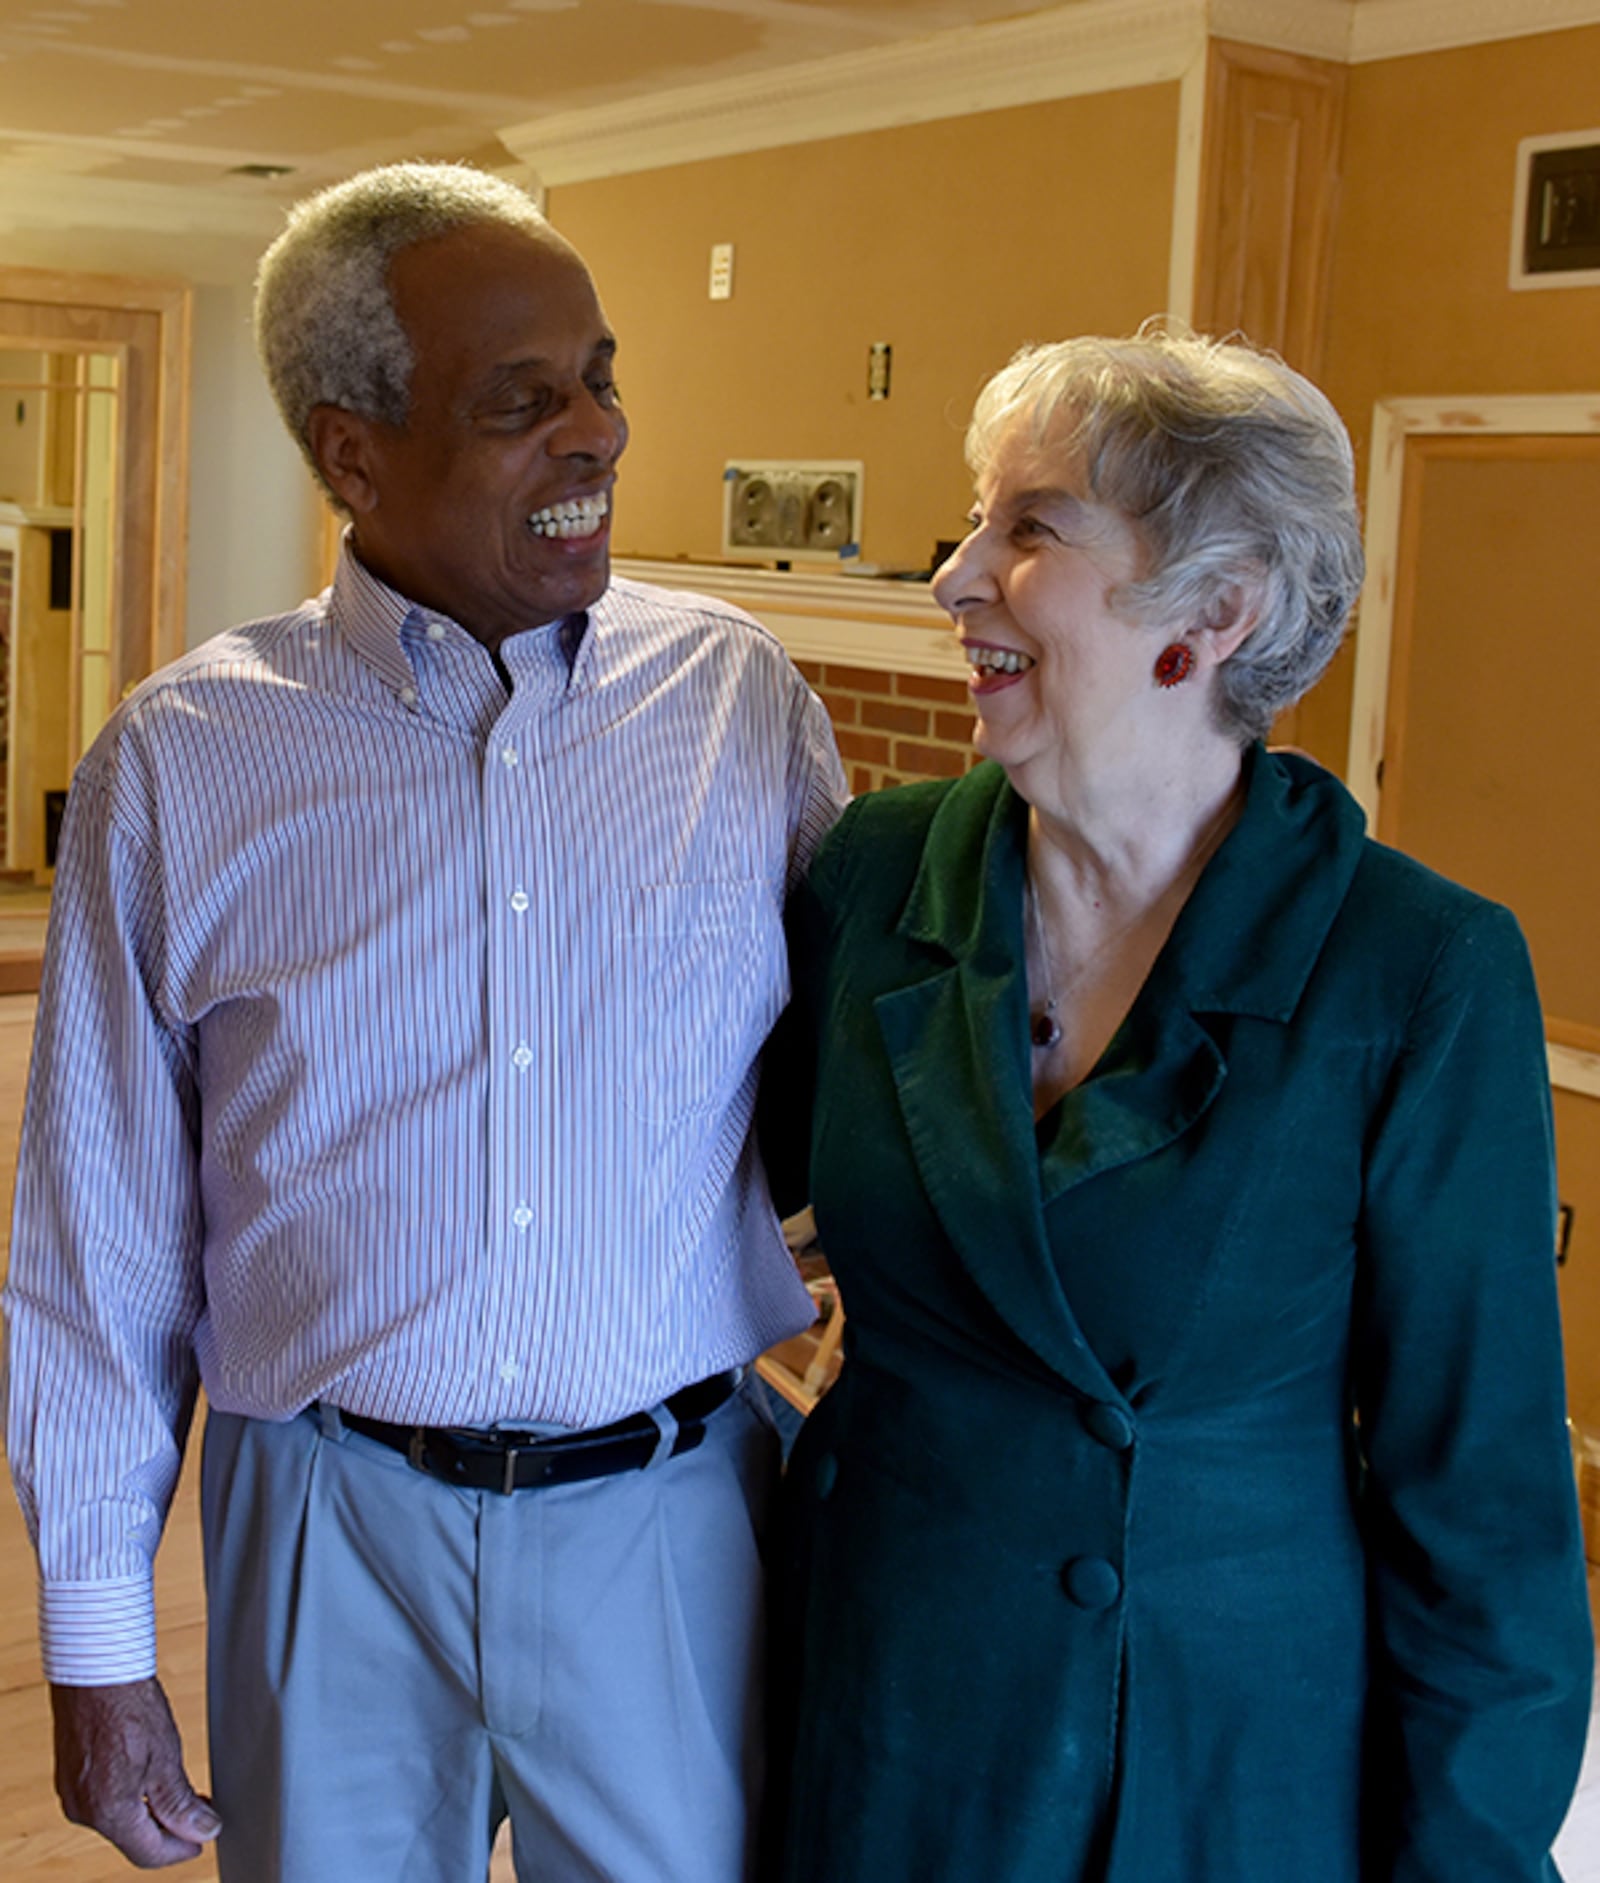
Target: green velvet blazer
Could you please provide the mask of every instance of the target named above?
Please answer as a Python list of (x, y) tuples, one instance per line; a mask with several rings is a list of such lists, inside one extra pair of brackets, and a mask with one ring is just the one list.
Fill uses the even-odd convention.
[(1071, 1182), (1051, 1205), (1054, 1234), (1183, 1298), (1117, 1388), (1074, 1323), (1046, 1233), (1032, 1112), (1021, 922), (1026, 810), (998, 768), (858, 799), (825, 846), (792, 912), (794, 999), (766, 1078), (767, 1146), (810, 1145), (808, 1192), (848, 1310), (844, 1374), (801, 1433), (787, 1478), (777, 1679), (790, 1806), (781, 1874), (808, 1883), (1529, 1883), (1556, 1877), (1547, 1854), (1578, 1770), (1590, 1704), (1590, 1628), (1564, 1410), (1553, 1251), (1552, 1139), (1540, 1012), (1524, 945), (1510, 914), (1366, 839), (1361, 811), (1331, 774), (1254, 748), (1244, 813), (1198, 883), (1136, 1004), (1092, 1076), (1066, 1099)]

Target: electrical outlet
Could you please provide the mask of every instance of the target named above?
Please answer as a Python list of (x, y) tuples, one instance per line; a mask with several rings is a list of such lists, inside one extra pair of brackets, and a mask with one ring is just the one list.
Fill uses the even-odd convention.
[(857, 461), (743, 461), (725, 465), (723, 554), (732, 559), (838, 561), (859, 554), (863, 465)]
[(726, 300), (731, 298), (732, 292), (734, 249), (731, 243), (714, 244), (711, 250), (709, 285), (709, 298), (713, 300)]

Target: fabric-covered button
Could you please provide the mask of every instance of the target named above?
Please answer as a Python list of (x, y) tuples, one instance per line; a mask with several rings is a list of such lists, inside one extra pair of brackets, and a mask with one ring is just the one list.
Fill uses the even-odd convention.
[(827, 1499), (833, 1491), (837, 1478), (838, 1469), (836, 1457), (831, 1453), (824, 1453), (814, 1467), (813, 1482), (814, 1492), (819, 1501)]
[(1135, 1434), (1132, 1422), (1120, 1408), (1107, 1402), (1091, 1402), (1083, 1411), (1083, 1422), (1090, 1435), (1102, 1446), (1115, 1451), (1126, 1451), (1133, 1443)]
[(1089, 1556), (1073, 1559), (1064, 1567), (1061, 1578), (1064, 1589), (1070, 1600), (1082, 1609), (1094, 1611), (1107, 1608), (1117, 1601), (1121, 1593), (1121, 1579), (1114, 1565), (1103, 1557)]

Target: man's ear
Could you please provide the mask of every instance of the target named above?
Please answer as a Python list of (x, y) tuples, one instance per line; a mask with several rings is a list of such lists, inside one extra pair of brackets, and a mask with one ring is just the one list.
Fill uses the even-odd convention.
[(324, 479), (354, 519), (373, 510), (379, 498), (375, 474), (376, 444), (373, 421), (343, 408), (328, 404), (314, 406), (307, 420), (307, 441)]

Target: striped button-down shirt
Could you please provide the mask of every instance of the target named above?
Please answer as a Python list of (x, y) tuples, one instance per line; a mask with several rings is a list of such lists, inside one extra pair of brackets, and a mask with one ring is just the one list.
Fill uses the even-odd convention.
[(9, 1460), (39, 1553), (46, 1674), (73, 1684), (138, 1678), (154, 1670), (151, 1567), (199, 1377), (214, 1407), (280, 1421), (317, 1399), (395, 1422), (603, 1424), (753, 1355), (808, 1322), (811, 1308), (778, 1231), (750, 1133), (758, 1052), (787, 995), (782, 903), (843, 800), (843, 780), (824, 711), (770, 634), (726, 606), (617, 580), (587, 616), (505, 641), (509, 692), (480, 643), (376, 582), (347, 551), (330, 592), (291, 615), (220, 635), (147, 682), (119, 711), (78, 770), (65, 819), (23, 1136), (9, 1283)]

